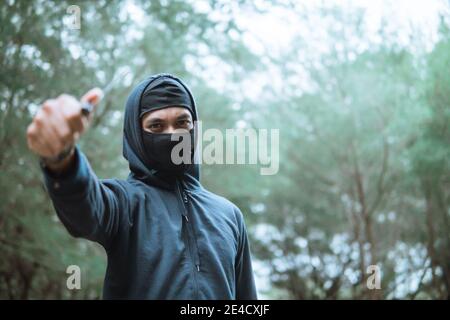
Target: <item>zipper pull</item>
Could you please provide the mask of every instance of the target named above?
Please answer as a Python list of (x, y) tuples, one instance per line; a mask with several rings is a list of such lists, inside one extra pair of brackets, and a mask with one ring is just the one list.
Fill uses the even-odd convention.
[(188, 216), (187, 215), (183, 215), (187, 223), (188, 222), (189, 222)]
[(183, 191), (183, 199), (184, 203), (188, 203), (188, 199), (187, 195), (185, 191)]
[(200, 265), (198, 263), (196, 264), (197, 270), (199, 273), (200, 271)]

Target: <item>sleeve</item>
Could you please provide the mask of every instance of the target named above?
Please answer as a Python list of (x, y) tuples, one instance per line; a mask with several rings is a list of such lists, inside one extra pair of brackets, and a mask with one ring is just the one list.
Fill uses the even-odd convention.
[(55, 175), (41, 165), (44, 176), (44, 180), (47, 191), (51, 199), (56, 212), (59, 218), (68, 231), (72, 236), (85, 238), (99, 243), (107, 250), (119, 228), (121, 207), (124, 207), (126, 201), (125, 192), (120, 185), (108, 184), (99, 181), (95, 174), (90, 167), (88, 161), (82, 152), (76, 147), (74, 164), (62, 175)]
[(235, 268), (236, 290), (236, 300), (257, 300), (257, 295), (253, 272), (251, 258), (251, 254), (245, 223), (242, 216), (242, 214), (239, 210), (240, 224), (240, 235), (239, 246), (236, 258)]

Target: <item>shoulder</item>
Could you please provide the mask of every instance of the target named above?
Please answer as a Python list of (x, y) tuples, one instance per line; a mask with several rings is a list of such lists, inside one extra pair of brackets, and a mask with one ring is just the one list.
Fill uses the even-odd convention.
[(126, 199), (131, 209), (138, 207), (143, 203), (152, 199), (161, 198), (164, 191), (158, 187), (147, 184), (144, 182), (137, 179), (129, 178), (127, 179), (105, 179), (101, 180), (102, 184), (111, 189), (117, 194)]
[(102, 179), (100, 180), (102, 184), (110, 189), (119, 193), (122, 193), (128, 197), (134, 197), (138, 196), (142, 193), (144, 193), (143, 189), (148, 189), (148, 186), (141, 182), (137, 180), (121, 179), (111, 178), (106, 179)]
[(225, 214), (229, 217), (234, 219), (238, 225), (242, 224), (243, 219), (243, 215), (241, 211), (238, 207), (238, 206), (228, 199), (224, 197), (203, 188), (202, 192), (204, 196), (209, 198), (214, 204), (216, 206), (220, 209), (222, 210), (219, 211)]
[(107, 178), (105, 179), (100, 179), (100, 182), (107, 187), (114, 190), (122, 191), (126, 191), (130, 189), (130, 187), (126, 180), (113, 178)]
[(143, 196), (143, 192), (141, 187), (128, 180), (112, 178), (102, 179), (100, 181), (102, 185), (109, 189), (118, 197), (122, 200), (130, 203), (134, 202), (134, 200)]

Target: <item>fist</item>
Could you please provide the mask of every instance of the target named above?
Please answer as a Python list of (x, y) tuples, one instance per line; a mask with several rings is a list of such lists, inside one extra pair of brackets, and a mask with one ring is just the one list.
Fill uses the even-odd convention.
[(44, 102), (33, 119), (27, 130), (27, 140), (29, 149), (38, 155), (45, 158), (53, 158), (58, 156), (76, 143), (82, 133), (86, 131), (92, 114), (87, 117), (82, 114), (82, 102), (88, 102), (94, 105), (100, 101), (103, 95), (101, 89), (95, 88), (88, 92), (82, 97), (81, 102), (72, 96), (64, 94), (55, 99), (50, 99)]

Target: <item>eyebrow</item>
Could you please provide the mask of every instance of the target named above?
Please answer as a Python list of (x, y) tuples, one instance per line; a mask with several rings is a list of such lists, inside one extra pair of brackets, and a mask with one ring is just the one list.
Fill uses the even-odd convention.
[(163, 122), (166, 120), (159, 118), (149, 118), (151, 119), (146, 119), (144, 122), (148, 124), (157, 123)]
[(189, 113), (185, 113), (180, 115), (177, 117), (177, 120), (181, 120), (190, 119), (190, 115)]
[[(162, 123), (166, 121), (165, 119), (154, 117), (156, 118), (149, 118), (145, 120), (144, 121), (145, 124), (149, 124)], [(184, 120), (189, 119), (191, 118), (191, 114), (188, 112), (182, 114), (178, 116), (177, 115), (176, 121)]]

